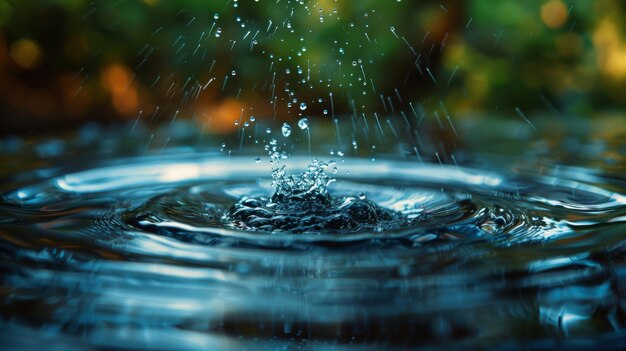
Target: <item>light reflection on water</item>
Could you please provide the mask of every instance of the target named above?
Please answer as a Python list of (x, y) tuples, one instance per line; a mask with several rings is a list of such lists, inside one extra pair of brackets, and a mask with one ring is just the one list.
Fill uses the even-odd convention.
[[(345, 158), (330, 193), (337, 197), (361, 194), (380, 206), (403, 213), (405, 220), (381, 232), (365, 231), (350, 233), (288, 233), (239, 230), (225, 222), (224, 214), (243, 196), (271, 196), (268, 165), (257, 165), (248, 157), (233, 157), (185, 150), (172, 154), (106, 160), (88, 167), (57, 167), (30, 179), (4, 185), (0, 206), (0, 247), (2, 339), (12, 348), (35, 348), (44, 341), (53, 349), (267, 349), (297, 347), (321, 349), (348, 349), (423, 346), (523, 348), (580, 347), (622, 345), (626, 319), (624, 308), (625, 286), (626, 178), (582, 165), (531, 167), (492, 164), (491, 168), (423, 163), (409, 160)], [(311, 158), (296, 157), (288, 162), (292, 173), (305, 167)]]

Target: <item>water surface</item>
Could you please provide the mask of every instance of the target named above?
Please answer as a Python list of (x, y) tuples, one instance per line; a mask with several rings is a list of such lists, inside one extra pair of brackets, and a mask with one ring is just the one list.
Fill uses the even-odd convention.
[[(543, 162), (536, 149), (530, 162), (481, 152), (455, 158), (456, 163), (439, 163), (435, 158), (391, 155), (375, 158), (335, 157), (336, 173), (326, 167), (322, 191), (305, 192), (297, 200), (274, 189), (268, 162), (255, 163), (251, 155), (238, 156), (183, 147), (142, 155), (96, 157), (87, 163), (72, 161), (61, 144), (59, 153), (39, 155), (40, 163), (5, 175), (0, 202), (0, 311), (3, 341), (16, 350), (47, 344), (53, 349), (146, 349), (169, 350), (218, 349), (368, 349), (424, 346), (522, 348), (581, 348), (623, 345), (626, 319), (624, 308), (625, 287), (626, 179), (618, 171), (624, 164), (607, 162), (601, 167), (580, 158), (569, 163)], [(306, 171), (313, 157), (300, 155), (286, 161), (288, 175)], [(599, 155), (616, 155), (622, 143), (598, 146)], [(598, 145), (587, 141), (579, 147), (589, 151)], [(54, 152), (54, 143), (39, 149)]]

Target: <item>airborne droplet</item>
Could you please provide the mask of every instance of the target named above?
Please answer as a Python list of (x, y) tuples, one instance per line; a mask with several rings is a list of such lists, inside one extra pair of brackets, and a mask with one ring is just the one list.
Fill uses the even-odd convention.
[(281, 130), (284, 137), (289, 137), (291, 133), (291, 127), (288, 123), (284, 123), (282, 126)]
[(308, 119), (306, 118), (301, 118), (298, 123), (298, 127), (303, 130), (308, 128)]

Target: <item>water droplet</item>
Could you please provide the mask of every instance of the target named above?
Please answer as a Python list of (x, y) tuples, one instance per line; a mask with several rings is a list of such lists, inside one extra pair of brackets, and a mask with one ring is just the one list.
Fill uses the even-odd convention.
[(257, 157), (256, 159), (255, 157), (255, 163), (260, 163), (261, 162), (261, 158)]
[(232, 70), (231, 75), (235, 76), (236, 75), (236, 71), (234, 70)]
[(266, 133), (269, 134), (271, 133), (271, 128), (267, 127), (269, 128), (266, 128)]
[(305, 102), (301, 102), (300, 105), (300, 110), (304, 111), (305, 110), (307, 109), (307, 104)]
[(287, 123), (285, 122), (282, 126), (281, 130), (284, 137), (289, 137), (291, 133), (291, 126)]
[(250, 116), (249, 120), (252, 122), (255, 122), (256, 118), (254, 116)]
[(308, 119), (306, 118), (301, 118), (298, 123), (298, 127), (303, 130), (308, 128)]

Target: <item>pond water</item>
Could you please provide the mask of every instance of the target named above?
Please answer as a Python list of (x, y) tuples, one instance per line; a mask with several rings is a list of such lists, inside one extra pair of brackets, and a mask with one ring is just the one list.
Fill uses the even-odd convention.
[[(457, 149), (451, 163), (434, 156), (379, 153), (376, 159), (344, 156), (327, 163), (327, 152), (311, 165), (312, 156), (293, 156), (284, 162), (286, 171), (272, 182), (270, 163), (253, 161), (257, 154), (227, 154), (216, 149), (191, 147), (181, 136), (179, 145), (172, 141), (167, 148), (150, 148), (119, 135), (84, 129), (77, 137), (45, 140), (34, 143), (7, 139), (2, 143), (3, 175), (0, 203), (0, 307), (2, 338), (11, 349), (26, 349), (47, 342), (51, 349), (136, 349), (169, 350), (218, 349), (365, 349), (418, 347), (581, 348), (625, 343), (626, 251), (626, 178), (623, 173), (624, 140), (620, 136), (573, 138), (552, 146), (540, 136), (514, 143), (514, 158), (506, 144), (489, 142)], [(91, 156), (79, 151), (87, 138), (97, 145)]]

